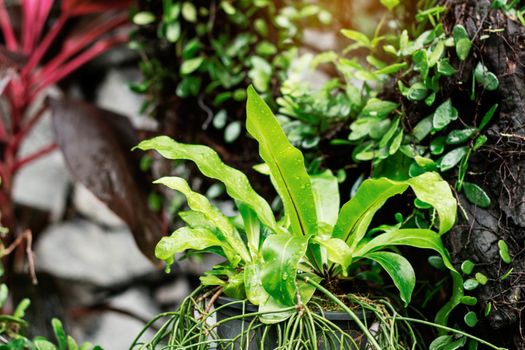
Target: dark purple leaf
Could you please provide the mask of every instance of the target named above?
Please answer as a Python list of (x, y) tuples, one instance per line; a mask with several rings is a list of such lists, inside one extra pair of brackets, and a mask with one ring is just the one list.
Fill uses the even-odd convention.
[(148, 208), (147, 199), (147, 186), (146, 181), (141, 181), (136, 156), (131, 152), (131, 148), (138, 143), (138, 138), (128, 119), (115, 113), (100, 109), (79, 101), (67, 100), (50, 100), (53, 117), (53, 121), (57, 142), (63, 153), (69, 168), (75, 179), (83, 184), (128, 224), (141, 251), (149, 258), (155, 261), (154, 254), (154, 247), (162, 236), (159, 220), (153, 212)]

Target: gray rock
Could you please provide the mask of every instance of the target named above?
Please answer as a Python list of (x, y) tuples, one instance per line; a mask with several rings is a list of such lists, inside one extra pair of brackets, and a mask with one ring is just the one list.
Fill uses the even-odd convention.
[(108, 227), (119, 228), (124, 227), (125, 223), (115, 214), (110, 209), (82, 184), (76, 183), (74, 188), (73, 197), (73, 203), (78, 212), (83, 215), (96, 222)]
[(305, 29), (304, 34), (304, 42), (320, 51), (324, 51), (333, 50), (337, 48), (337, 39), (333, 32), (325, 31), (321, 31), (309, 28), (311, 29)]
[[(58, 220), (62, 215), (65, 209), (67, 193), (70, 182), (70, 177), (63, 156), (58, 150), (30, 163), (21, 169), (14, 180), (13, 197), (16, 202), (50, 212), (52, 221)], [(21, 146), (20, 152), (20, 156), (24, 157), (33, 153), (50, 144), (54, 141), (54, 133), (51, 126), (51, 119), (49, 113), (42, 118), (24, 140)]]
[(121, 114), (130, 118), (133, 125), (140, 129), (155, 130), (157, 125), (156, 121), (140, 114), (139, 112), (145, 98), (131, 91), (127, 86), (132, 82), (142, 79), (138, 69), (130, 69), (124, 70), (110, 69), (105, 79), (102, 83), (98, 90), (96, 103), (99, 107)]
[(174, 305), (178, 304), (187, 296), (191, 293), (190, 286), (186, 278), (180, 278), (170, 284), (165, 285), (158, 288), (155, 293), (155, 300), (162, 305)]
[[(137, 335), (141, 332), (145, 325), (141, 318), (145, 321), (151, 319), (161, 311), (154, 305), (145, 289), (137, 288), (128, 291), (110, 300), (109, 305), (116, 310), (127, 312), (137, 316), (137, 319), (128, 315), (114, 311), (108, 311), (85, 318), (74, 326), (73, 333), (82, 341), (87, 341), (99, 345), (105, 349), (128, 349)], [(147, 331), (143, 339), (151, 339), (154, 333), (153, 331)]]
[(83, 220), (75, 220), (50, 226), (42, 235), (35, 248), (36, 264), (38, 270), (47, 272), (61, 278), (84, 281), (101, 286), (108, 286), (117, 284), (138, 276), (156, 271), (156, 269), (139, 251), (130, 232), (124, 228), (105, 231), (96, 224)]

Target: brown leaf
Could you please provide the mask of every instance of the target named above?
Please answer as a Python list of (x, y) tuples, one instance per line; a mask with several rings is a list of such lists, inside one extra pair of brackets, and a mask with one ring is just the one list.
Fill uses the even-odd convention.
[(50, 100), (57, 142), (63, 153), (69, 168), (75, 179), (83, 184), (110, 208), (114, 212), (125, 221), (132, 232), (141, 251), (151, 260), (155, 261), (154, 250), (156, 244), (162, 236), (159, 220), (153, 212), (148, 208), (145, 181), (141, 181), (135, 157), (131, 152), (131, 148), (138, 143), (138, 138), (129, 120), (122, 116), (90, 105), (82, 102), (69, 99), (61, 100)]

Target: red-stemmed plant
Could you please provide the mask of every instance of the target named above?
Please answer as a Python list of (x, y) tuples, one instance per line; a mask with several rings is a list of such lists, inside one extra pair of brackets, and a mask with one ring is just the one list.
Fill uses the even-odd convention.
[[(46, 112), (48, 104), (39, 102), (46, 89), (69, 75), (83, 65), (109, 49), (126, 41), (128, 36), (119, 29), (127, 23), (127, 8), (132, 0), (61, 0), (20, 0), (20, 16), (14, 16), (14, 9), (9, 9), (5, 0), (0, 0), (0, 26), (5, 46), (0, 47), (0, 92), (7, 108), (0, 111), (0, 176), (2, 181), (0, 189), (0, 201), (1, 223), (15, 234), (24, 228), (17, 227), (13, 213), (12, 186), (14, 177), (22, 167), (57, 149), (56, 143), (52, 143), (26, 156), (20, 156), (19, 150), (23, 140)], [(65, 35), (65, 28), (75, 23), (79, 24)], [(53, 54), (49, 53), (52, 46)], [(54, 16), (55, 11), (60, 14)], [(55, 53), (57, 45), (59, 50)]]

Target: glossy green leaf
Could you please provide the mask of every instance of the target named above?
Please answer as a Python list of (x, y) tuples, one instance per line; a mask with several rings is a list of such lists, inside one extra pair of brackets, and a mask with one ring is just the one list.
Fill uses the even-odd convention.
[(164, 237), (160, 240), (155, 249), (155, 255), (158, 259), (166, 261), (169, 263), (174, 260), (175, 254), (184, 252), (185, 250), (192, 249), (200, 251), (213, 246), (220, 247), (224, 250), (226, 255), (230, 257), (234, 260), (240, 260), (235, 258), (236, 252), (231, 249), (226, 242), (221, 241), (216, 234), (209, 230), (204, 228), (196, 228), (182, 227), (173, 232), (170, 236)]
[(410, 87), (407, 92), (406, 97), (410, 100), (415, 101), (419, 101), (424, 99), (427, 95), (428, 94), (428, 90), (424, 84), (420, 82), (417, 82), (410, 86)]
[(394, 155), (399, 149), (403, 140), (403, 138), (404, 134), (402, 129), (399, 129), (398, 131), (393, 138), (388, 149), (388, 154), (390, 155)]
[(261, 268), (262, 283), (268, 294), (282, 305), (287, 306), (295, 305), (296, 301), (296, 276), (298, 269), (299, 262), (305, 255), (308, 246), (309, 236), (303, 236), (283, 234), (277, 234), (268, 236), (263, 244), (262, 253), (264, 259), (264, 263)]
[(461, 299), (461, 303), (464, 305), (473, 306), (477, 304), (477, 298), (470, 296), (463, 296)]
[(490, 91), (497, 89), (499, 85), (499, 81), (496, 75), (488, 70), (488, 68), (480, 62), (479, 62), (476, 67), (474, 71), (474, 76), (476, 81), (482, 85), (486, 89)]
[(246, 289), (244, 283), (244, 272), (240, 271), (242, 272), (230, 273), (228, 276), (228, 282), (224, 286), (223, 292), (227, 296), (231, 298), (242, 300), (242, 299), (246, 299)]
[(181, 65), (181, 66), (180, 70), (182, 75), (187, 75), (192, 73), (195, 71), (201, 66), (204, 61), (204, 57), (196, 57), (186, 60), (185, 59)]
[(327, 224), (333, 227), (337, 221), (338, 214), (340, 203), (339, 190), (337, 178), (332, 173), (330, 170), (326, 170), (320, 174), (312, 175), (310, 176), (314, 198), (316, 206), (316, 210), (318, 222)]
[(491, 202), (490, 198), (484, 190), (476, 184), (468, 182), (463, 182), (463, 190), (468, 200), (473, 204), (477, 206), (482, 208), (486, 208), (490, 206)]
[(181, 27), (180, 22), (174, 22), (167, 24), (165, 28), (165, 34), (166, 38), (169, 42), (174, 43), (178, 41), (180, 37), (181, 33)]
[(486, 305), (484, 312), (484, 316), (487, 317), (488, 317), (491, 311), (492, 307), (491, 301), (490, 303), (489, 301)]
[(25, 315), (25, 312), (30, 305), (31, 303), (30, 299), (26, 298), (23, 298), (18, 304), (13, 313), (13, 317), (21, 319), (23, 319)]
[(352, 249), (359, 243), (366, 233), (375, 213), (380, 209), (389, 198), (402, 193), (408, 188), (409, 184), (395, 182), (385, 178), (378, 179), (366, 179), (360, 186), (355, 195), (351, 200), (344, 204), (339, 213), (338, 220), (334, 228), (333, 234), (333, 238), (338, 238), (348, 243)]
[(407, 304), (410, 302), (412, 293), (415, 285), (416, 280), (415, 273), (411, 265), (407, 259), (398, 254), (387, 252), (374, 252), (366, 255), (366, 258), (373, 260), (381, 265), (389, 275), (400, 292), (401, 299)]
[(234, 199), (244, 203), (257, 213), (259, 220), (272, 230), (277, 230), (275, 218), (269, 204), (260, 196), (255, 191), (251, 186), (246, 176), (238, 170), (224, 164), (215, 151), (208, 147), (200, 145), (191, 145), (179, 143), (168, 137), (162, 136), (141, 142), (137, 147), (142, 150), (155, 150), (160, 153), (163, 157), (170, 159), (177, 160), (181, 159), (193, 161), (205, 176), (221, 181), (225, 186), (229, 196)]
[(334, 263), (341, 265), (343, 270), (343, 274), (346, 275), (346, 271), (352, 262), (352, 252), (350, 248), (346, 242), (340, 239), (332, 238), (324, 239), (318, 236), (316, 240), (322, 247), (326, 249), (326, 252), (328, 260)]
[(457, 71), (456, 70), (450, 63), (448, 60), (449, 59), (444, 58), (444, 59), (439, 60), (437, 64), (437, 69), (439, 73), (444, 75), (445, 76), (450, 76), (454, 75)]
[(469, 53), (472, 46), (472, 43), (470, 39), (469, 39), (463, 38), (465, 39), (460, 39), (456, 44), (456, 52), (459, 58), (463, 61), (467, 58)]
[(234, 121), (227, 126), (224, 132), (224, 139), (226, 143), (231, 143), (237, 140), (241, 133), (242, 125), (240, 121)]
[(224, 0), (220, 2), (221, 7), (225, 13), (231, 16), (235, 15), (236, 11), (236, 10), (230, 2)]
[(214, 117), (212, 122), (214, 127), (217, 129), (221, 129), (225, 127), (226, 126), (227, 118), (227, 114), (225, 110), (220, 110)]
[(303, 155), (299, 150), (291, 145), (271, 110), (255, 91), (253, 87), (248, 87), (247, 120), (246, 125), (248, 132), (259, 142), (259, 153), (270, 169), (272, 181), (284, 205), (285, 213), (289, 218), (292, 232), (297, 235), (313, 235), (317, 233), (317, 219), (315, 202), (310, 179), (305, 168)]
[(460, 25), (455, 25), (453, 29), (453, 36), (455, 44), (456, 52), (458, 56), (462, 61), (467, 58), (471, 48), (472, 44), (467, 31), (464, 26)]
[(64, 330), (63, 326), (60, 320), (53, 318), (51, 322), (53, 329), (54, 334), (57, 341), (58, 347), (59, 350), (67, 350), (68, 346), (67, 337)]
[(444, 335), (435, 339), (429, 346), (429, 350), (453, 350), (462, 349), (466, 342), (466, 337), (461, 337), (458, 339), (451, 335)]
[(199, 278), (201, 285), (206, 286), (224, 286), (228, 283), (224, 280), (223, 280), (217, 276), (207, 273), (205, 273), (205, 275), (199, 277)]
[(250, 60), (252, 67), (248, 73), (248, 75), (252, 81), (253, 85), (260, 91), (267, 91), (270, 83), (272, 72), (272, 67), (270, 63), (261, 57), (257, 56), (251, 56)]
[(355, 41), (364, 47), (372, 47), (370, 39), (367, 36), (360, 32), (352, 30), (346, 29), (344, 29), (340, 32), (347, 38)]
[(57, 349), (56, 346), (47, 340), (43, 338), (35, 338), (33, 342), (36, 349), (37, 350), (55, 350)]
[(382, 249), (389, 246), (410, 246), (423, 249), (430, 249), (435, 251), (440, 254), (446, 267), (451, 271), (455, 271), (450, 259), (449, 255), (441, 240), (440, 236), (432, 230), (424, 229), (399, 229), (380, 234), (368, 242), (360, 244), (354, 252), (354, 256), (358, 256), (367, 257), (369, 253)]
[(478, 128), (480, 130), (487, 126), (493, 117), (498, 107), (498, 104), (494, 104), (486, 113), (483, 117)]
[(418, 199), (431, 205), (436, 209), (439, 219), (439, 233), (442, 234), (450, 230), (455, 223), (457, 208), (457, 203), (448, 183), (441, 178), (436, 172), (427, 172), (423, 174), (407, 180)]
[(1, 285), (0, 283), (0, 307), (3, 307), (7, 299), (9, 291), (8, 290), (8, 286), (7, 288), (6, 284), (2, 283)]
[(246, 247), (239, 234), (227, 217), (222, 214), (217, 208), (212, 205), (206, 197), (198, 193), (193, 192), (185, 180), (178, 177), (164, 177), (154, 182), (162, 184), (170, 188), (180, 192), (187, 198), (188, 206), (193, 210), (201, 213), (222, 232), (226, 241), (229, 245), (238, 255), (239, 259), (235, 258), (232, 262), (235, 266), (241, 259), (247, 262), (251, 260), (251, 258)]
[(452, 130), (448, 135), (446, 141), (447, 144), (458, 144), (463, 143), (470, 139), (470, 138), (476, 134), (477, 130), (476, 128), (466, 128), (468, 129), (464, 129), (458, 130), (460, 129)]
[(465, 260), (461, 265), (461, 269), (464, 274), (469, 275), (471, 274), (475, 266), (475, 265), (472, 261), (468, 260)]
[(441, 58), (444, 52), (445, 47), (444, 42), (445, 41), (440, 40), (435, 46), (431, 53), (429, 57), (428, 62), (429, 67), (434, 67), (438, 62)]
[(475, 279), (470, 278), (465, 281), (463, 285), (464, 289), (470, 291), (475, 289), (479, 286), (479, 282)]
[(441, 130), (447, 126), (451, 122), (458, 118), (458, 112), (456, 108), (452, 106), (452, 102), (449, 98), (448, 100), (442, 103), (435, 111), (433, 117), (433, 128), (437, 130)]
[(396, 110), (399, 105), (396, 103), (389, 101), (384, 101), (376, 98), (372, 98), (367, 101), (365, 106), (359, 115), (359, 118), (364, 117), (376, 117), (381, 119), (387, 116), (391, 113)]
[(209, 221), (205, 215), (200, 212), (195, 211), (191, 210), (187, 210), (185, 211), (179, 211), (178, 214), (181, 219), (189, 226), (193, 228), (203, 228), (214, 231), (217, 228)]
[(469, 311), (464, 317), (464, 322), (470, 327), (475, 327), (478, 322), (478, 319), (476, 313), (473, 311)]
[(274, 45), (267, 41), (261, 41), (256, 47), (256, 52), (258, 55), (265, 56), (273, 55), (277, 53), (277, 49)]
[(402, 69), (407, 67), (407, 63), (405, 62), (401, 63), (399, 63), (390, 65), (377, 70), (373, 72), (373, 74), (378, 75), (383, 74), (390, 75), (398, 72)]
[(150, 24), (154, 22), (156, 18), (154, 14), (150, 12), (146, 11), (142, 11), (140, 12), (139, 12), (134, 15), (132, 20), (134, 24), (139, 25), (145, 25)]
[(479, 135), (481, 136), (477, 137), (474, 143), (474, 145), (472, 149), (474, 151), (476, 151), (484, 145), (488, 140), (487, 136), (483, 135)]
[(414, 64), (414, 70), (420, 72), (421, 77), (423, 80), (427, 79), (430, 67), (429, 66), (429, 59), (427, 54), (427, 50), (421, 49), (413, 53), (412, 58), (412, 60)]
[(438, 270), (442, 271), (446, 271), (447, 269), (447, 267), (445, 266), (443, 258), (440, 256), (433, 255), (433, 256), (428, 257), (428, 259), (427, 260), (430, 265)]
[(79, 347), (75, 339), (68, 335), (67, 338), (67, 342), (68, 350), (79, 350)]
[(244, 282), (246, 293), (247, 298), (252, 304), (256, 305), (260, 305), (266, 302), (269, 296), (265, 289), (264, 289), (261, 277), (261, 267), (259, 263), (250, 263), (244, 266)]
[(400, 4), (400, 0), (380, 0), (381, 4), (387, 8), (390, 11), (394, 8)]
[(185, 20), (189, 22), (195, 22), (197, 19), (197, 11), (195, 6), (192, 2), (188, 1), (187, 1), (182, 4), (182, 6), (181, 13)]
[[(262, 313), (259, 318), (263, 324), (273, 324), (284, 321), (294, 313), (297, 312), (296, 306), (288, 307), (284, 306), (270, 295), (267, 300), (262, 304), (259, 305), (259, 312)], [(302, 303), (307, 304), (317, 289), (310, 284), (303, 280), (298, 280), (297, 284)], [(322, 280), (318, 275), (310, 273), (303, 273), (303, 276), (318, 283)]]
[(508, 271), (503, 274), (500, 278), (501, 281), (503, 281), (509, 277), (512, 273), (513, 272), (513, 268), (510, 268)]
[(437, 137), (431, 141), (430, 149), (432, 154), (434, 155), (438, 155), (443, 153), (445, 148), (446, 139), (447, 138), (443, 135)]
[(440, 227), (439, 231), (441, 235), (453, 226), (456, 216), (457, 205), (447, 182), (441, 179), (439, 175), (430, 171), (421, 175), (402, 182), (398, 182), (383, 178), (377, 179), (369, 179), (363, 182), (354, 197), (341, 208), (338, 220), (333, 232), (333, 237), (341, 239), (345, 241), (353, 248), (359, 243), (364, 236), (373, 217), (379, 208), (383, 206), (387, 199), (398, 194), (403, 193), (410, 185), (419, 199), (433, 206), (436, 210), (440, 219)]
[(238, 202), (237, 205), (243, 221), (244, 226), (244, 230), (246, 234), (249, 249), (254, 259), (257, 254), (259, 250), (259, 244), (261, 232), (261, 227), (260, 222), (257, 216), (256, 212), (247, 205), (242, 202)]
[(509, 248), (506, 242), (502, 240), (499, 240), (498, 243), (499, 250), (499, 254), (502, 259), (505, 263), (510, 264), (512, 261), (512, 259), (509, 252)]
[(459, 147), (449, 152), (443, 156), (439, 162), (439, 164), (441, 171), (446, 171), (451, 169), (457, 165), (463, 158), (468, 152), (468, 148), (466, 147)]
[(475, 279), (482, 285), (486, 285), (487, 281), (488, 283), (488, 277), (483, 274), (479, 272), (475, 274)]
[(421, 141), (427, 137), (430, 133), (432, 130), (432, 116), (430, 116), (423, 119), (417, 123), (412, 132), (413, 136), (419, 141)]

